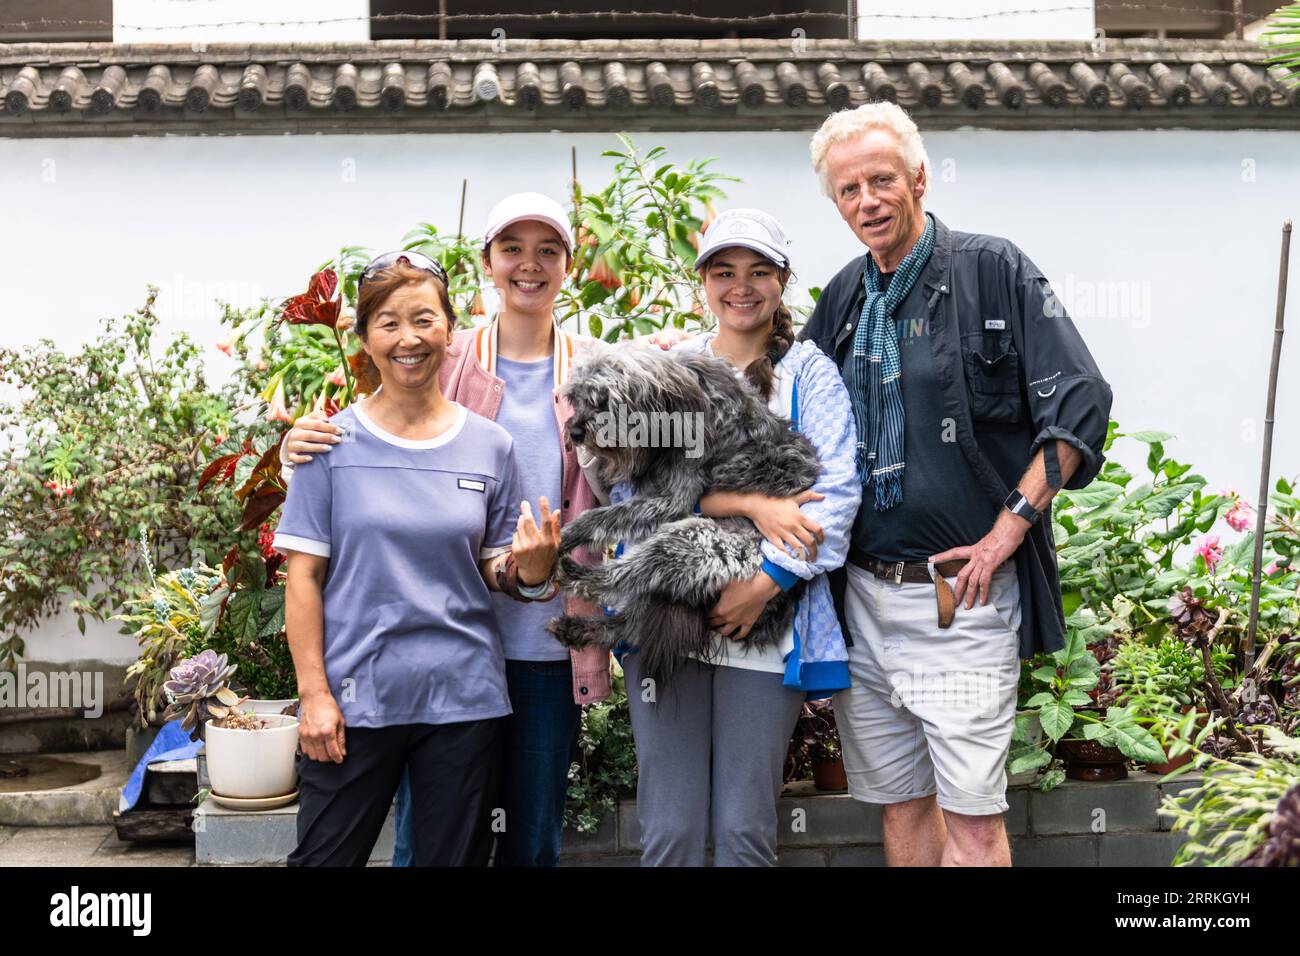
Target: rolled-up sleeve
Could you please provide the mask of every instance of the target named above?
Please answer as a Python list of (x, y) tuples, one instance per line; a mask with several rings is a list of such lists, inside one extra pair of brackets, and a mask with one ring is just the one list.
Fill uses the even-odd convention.
[(322, 457), (318, 457), (299, 468), (297, 478), (289, 488), (273, 540), (273, 548), (282, 553), (299, 552), (327, 558), (332, 554), (332, 483), (330, 466)]
[(1020, 313), (1019, 345), (1023, 381), (1035, 434), (1031, 446), (1031, 456), (1047, 443), (1051, 443), (1045, 455), (1049, 484), (1058, 488), (1062, 486), (1054, 441), (1064, 441), (1079, 451), (1082, 461), (1063, 487), (1076, 490), (1090, 483), (1101, 469), (1113, 395), (1071, 318), (1039, 269), (1022, 254), (1018, 274)]
[[(510, 550), (521, 509), (520, 503), (522, 499), (516, 458), (512, 440), (505, 449), (498, 466), (498, 474), (492, 481), (486, 509), (486, 525), (478, 557), (480, 561), (490, 559)], [(534, 520), (540, 520), (540, 515), (534, 515)]]
[(834, 363), (812, 345), (802, 345), (810, 354), (797, 379), (799, 428), (817, 451), (823, 470), (812, 488), (826, 497), (801, 505), (801, 511), (819, 523), (825, 536), (814, 562), (806, 562), (764, 540), (760, 545), (764, 556), (763, 570), (786, 591), (798, 578), (809, 580), (818, 574), (841, 567), (846, 559), (851, 531), (860, 504), (862, 491), (855, 464), (856, 430), (853, 408), (846, 388)]

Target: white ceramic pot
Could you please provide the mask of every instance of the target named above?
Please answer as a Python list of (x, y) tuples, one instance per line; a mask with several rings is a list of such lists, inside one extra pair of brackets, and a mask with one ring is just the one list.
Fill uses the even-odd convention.
[(261, 798), (281, 796), (292, 792), (297, 784), (295, 761), (299, 733), (298, 718), (274, 714), (260, 716), (267, 726), (258, 730), (227, 729), (208, 723), (205, 732), (205, 745), (211, 790), (223, 796), (241, 798)]
[(240, 706), (244, 712), (262, 715), (280, 715), (285, 708), (292, 704), (298, 704), (297, 698), (276, 700), (266, 699), (250, 699), (244, 701)]

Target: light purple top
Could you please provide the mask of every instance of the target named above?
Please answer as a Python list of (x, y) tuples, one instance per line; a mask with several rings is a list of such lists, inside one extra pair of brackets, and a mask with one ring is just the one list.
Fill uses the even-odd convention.
[(509, 549), (518, 515), (520, 496), (511, 438), (500, 426), (459, 406), (455, 424), (437, 439), (407, 440), (381, 429), (356, 403), (330, 419), (344, 429), (343, 442), (296, 469), (273, 543), (278, 550), (303, 552), (330, 558), (324, 586), (324, 662), (328, 683), (349, 727), (380, 727), (404, 724), (441, 724), (505, 716), (511, 712), (505, 681), (503, 652), (489, 590), (478, 570), (478, 561)]
[[(512, 436), (518, 467), (522, 497), (529, 500), (536, 516), (540, 497), (545, 495), (553, 509), (561, 509), (563, 450), (557, 428), (552, 395), (554, 384), (553, 359), (549, 356), (539, 361), (525, 362), (498, 357), (496, 371), (506, 384), (496, 422)], [(562, 601), (523, 603), (496, 591), (492, 595), (507, 660), (564, 661), (569, 659), (569, 651), (544, 629), (548, 621), (563, 611)]]

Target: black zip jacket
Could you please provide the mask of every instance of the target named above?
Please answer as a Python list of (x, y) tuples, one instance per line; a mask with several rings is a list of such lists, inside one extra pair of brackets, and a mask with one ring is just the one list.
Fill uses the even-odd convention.
[[(1063, 440), (1081, 452), (1081, 463), (1064, 487), (1077, 490), (1090, 483), (1100, 470), (1113, 395), (1074, 325), (1041, 272), (1015, 244), (999, 237), (951, 231), (935, 216), (936, 234), (933, 254), (901, 309), (929, 317), (931, 343), (944, 405), (956, 424), (956, 438), (978, 481), (999, 509), (1043, 443), (1049, 483), (1061, 485), (1055, 440)], [(1016, 554), (1022, 609), (1019, 643), (1022, 658), (1063, 647), (1065, 626), (1051, 523), (1047, 514), (1031, 528)], [(864, 305), (863, 257), (849, 262), (827, 285), (799, 338), (813, 341), (842, 368)], [(831, 589), (846, 638), (849, 632), (844, 619), (845, 569), (830, 574)]]

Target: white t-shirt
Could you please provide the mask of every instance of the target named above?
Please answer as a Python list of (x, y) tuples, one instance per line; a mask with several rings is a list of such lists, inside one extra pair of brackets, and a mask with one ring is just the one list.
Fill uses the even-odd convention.
[[(716, 635), (713, 639), (709, 657), (700, 659), (712, 664), (776, 673), (785, 673), (785, 657), (794, 650), (793, 619), (778, 645), (768, 645), (760, 649), (751, 647), (742, 641)], [(788, 421), (793, 418), (793, 377), (781, 362), (774, 368), (774, 379), (769, 408), (773, 413)], [(710, 356), (714, 355), (710, 341), (704, 349)]]

